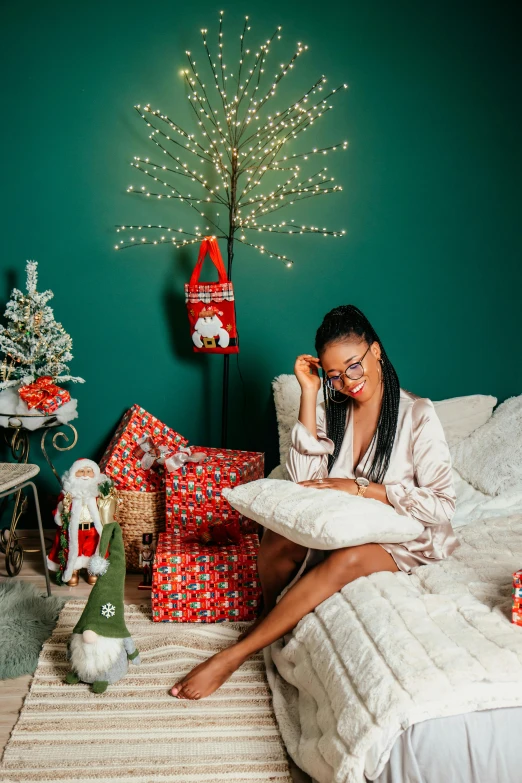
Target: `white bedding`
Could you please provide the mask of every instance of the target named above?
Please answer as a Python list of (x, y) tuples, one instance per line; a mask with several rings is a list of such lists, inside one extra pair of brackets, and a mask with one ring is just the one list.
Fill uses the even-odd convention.
[(491, 499), (474, 489), (454, 473), (458, 499), (454, 522), (462, 544), (449, 560), (416, 569), (413, 575), (382, 573), (354, 581), (303, 618), (292, 634), (267, 650), (268, 674), (274, 697), (274, 707), (287, 748), (296, 762), (320, 783), (360, 783), (381, 773), (397, 737), (415, 722), (478, 710), (522, 705), (522, 630), (509, 623), (512, 572), (522, 566), (522, 487)]
[(489, 517), (505, 516), (522, 510), (522, 487), (520, 486), (504, 491), (501, 495), (495, 496), (486, 495), (476, 489), (464, 480), (455, 469), (452, 470), (457, 498), (455, 515), (452, 520), (452, 524), (455, 529)]

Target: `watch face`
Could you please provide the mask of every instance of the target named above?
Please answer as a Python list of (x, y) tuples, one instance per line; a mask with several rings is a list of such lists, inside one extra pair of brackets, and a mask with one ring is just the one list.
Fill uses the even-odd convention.
[(355, 480), (358, 486), (367, 487), (368, 487), (370, 482), (367, 478), (361, 477), (357, 477)]

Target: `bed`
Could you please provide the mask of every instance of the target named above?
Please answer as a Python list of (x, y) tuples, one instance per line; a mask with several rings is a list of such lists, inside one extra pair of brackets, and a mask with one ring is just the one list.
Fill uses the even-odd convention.
[[(522, 630), (510, 624), (511, 574), (522, 566), (522, 484), (516, 485), (494, 497), (478, 491), (454, 470), (458, 507), (453, 522), (462, 545), (449, 560), (416, 569), (412, 575), (380, 573), (348, 585), (300, 621), (293, 632), (264, 651), (276, 716), (290, 756), (307, 775), (298, 778), (323, 783), (448, 783), (518, 783), (522, 778), (522, 744), (518, 740), (518, 720), (522, 719)], [(289, 426), (297, 418), (298, 390), (291, 376), (280, 376), (274, 384), (282, 457), (289, 437)], [(495, 400), (470, 402), (466, 411), (475, 406), (462, 430), (463, 418), (453, 405), (454, 420), (445, 429), (450, 445), (490, 418)], [(285, 478), (284, 468), (280, 465), (270, 477)], [(450, 406), (439, 413), (443, 422)]]

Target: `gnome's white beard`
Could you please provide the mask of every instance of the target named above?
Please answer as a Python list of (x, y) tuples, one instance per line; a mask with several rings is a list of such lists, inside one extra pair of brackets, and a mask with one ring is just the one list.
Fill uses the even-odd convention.
[(217, 315), (216, 315), (211, 318), (207, 317), (202, 317), (198, 319), (195, 325), (195, 329), (202, 337), (211, 338), (215, 337), (219, 334), (223, 327), (223, 325)]
[(81, 634), (72, 634), (70, 642), (70, 654), (72, 667), (81, 679), (91, 680), (108, 671), (118, 658), (123, 648), (123, 639), (98, 636), (97, 640), (93, 643), (85, 643)]
[(95, 477), (89, 478), (90, 477), (82, 478), (84, 477), (69, 476), (68, 478), (64, 479), (63, 486), (64, 491), (71, 494), (73, 498), (79, 498), (83, 500), (90, 498), (97, 497), (99, 493), (99, 478)]

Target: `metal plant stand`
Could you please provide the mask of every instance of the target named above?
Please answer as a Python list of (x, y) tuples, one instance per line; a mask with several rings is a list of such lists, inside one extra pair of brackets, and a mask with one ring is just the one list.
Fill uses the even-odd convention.
[[(54, 449), (61, 452), (71, 450), (77, 444), (78, 434), (73, 424), (59, 422), (55, 415), (40, 415), (45, 422), (38, 430), (27, 430), (24, 425), (24, 420), (35, 417), (27, 415), (9, 415), (0, 413), (0, 417), (8, 418), (8, 427), (2, 427), (4, 439), (11, 451), (13, 461), (19, 464), (27, 464), (29, 460), (31, 444), (30, 439), (31, 433), (41, 433), (40, 444), (41, 451), (61, 487), (60, 478), (48, 454), (46, 447), (49, 433), (53, 432), (51, 444)], [(6, 570), (10, 577), (18, 575), (22, 567), (25, 552), (30, 553), (39, 551), (39, 549), (25, 549), (20, 542), (30, 536), (22, 536), (17, 533), (17, 526), (22, 515), (28, 510), (28, 497), (24, 491), (25, 487), (21, 487), (16, 493), (10, 525), (0, 530), (0, 550), (5, 556)], [(8, 497), (4, 497), (0, 509), (0, 517), (4, 514), (8, 501)], [(69, 443), (70, 437), (66, 432), (60, 431), (64, 428), (70, 429), (73, 441)], [(63, 446), (58, 443), (59, 438), (63, 439), (68, 445)]]

